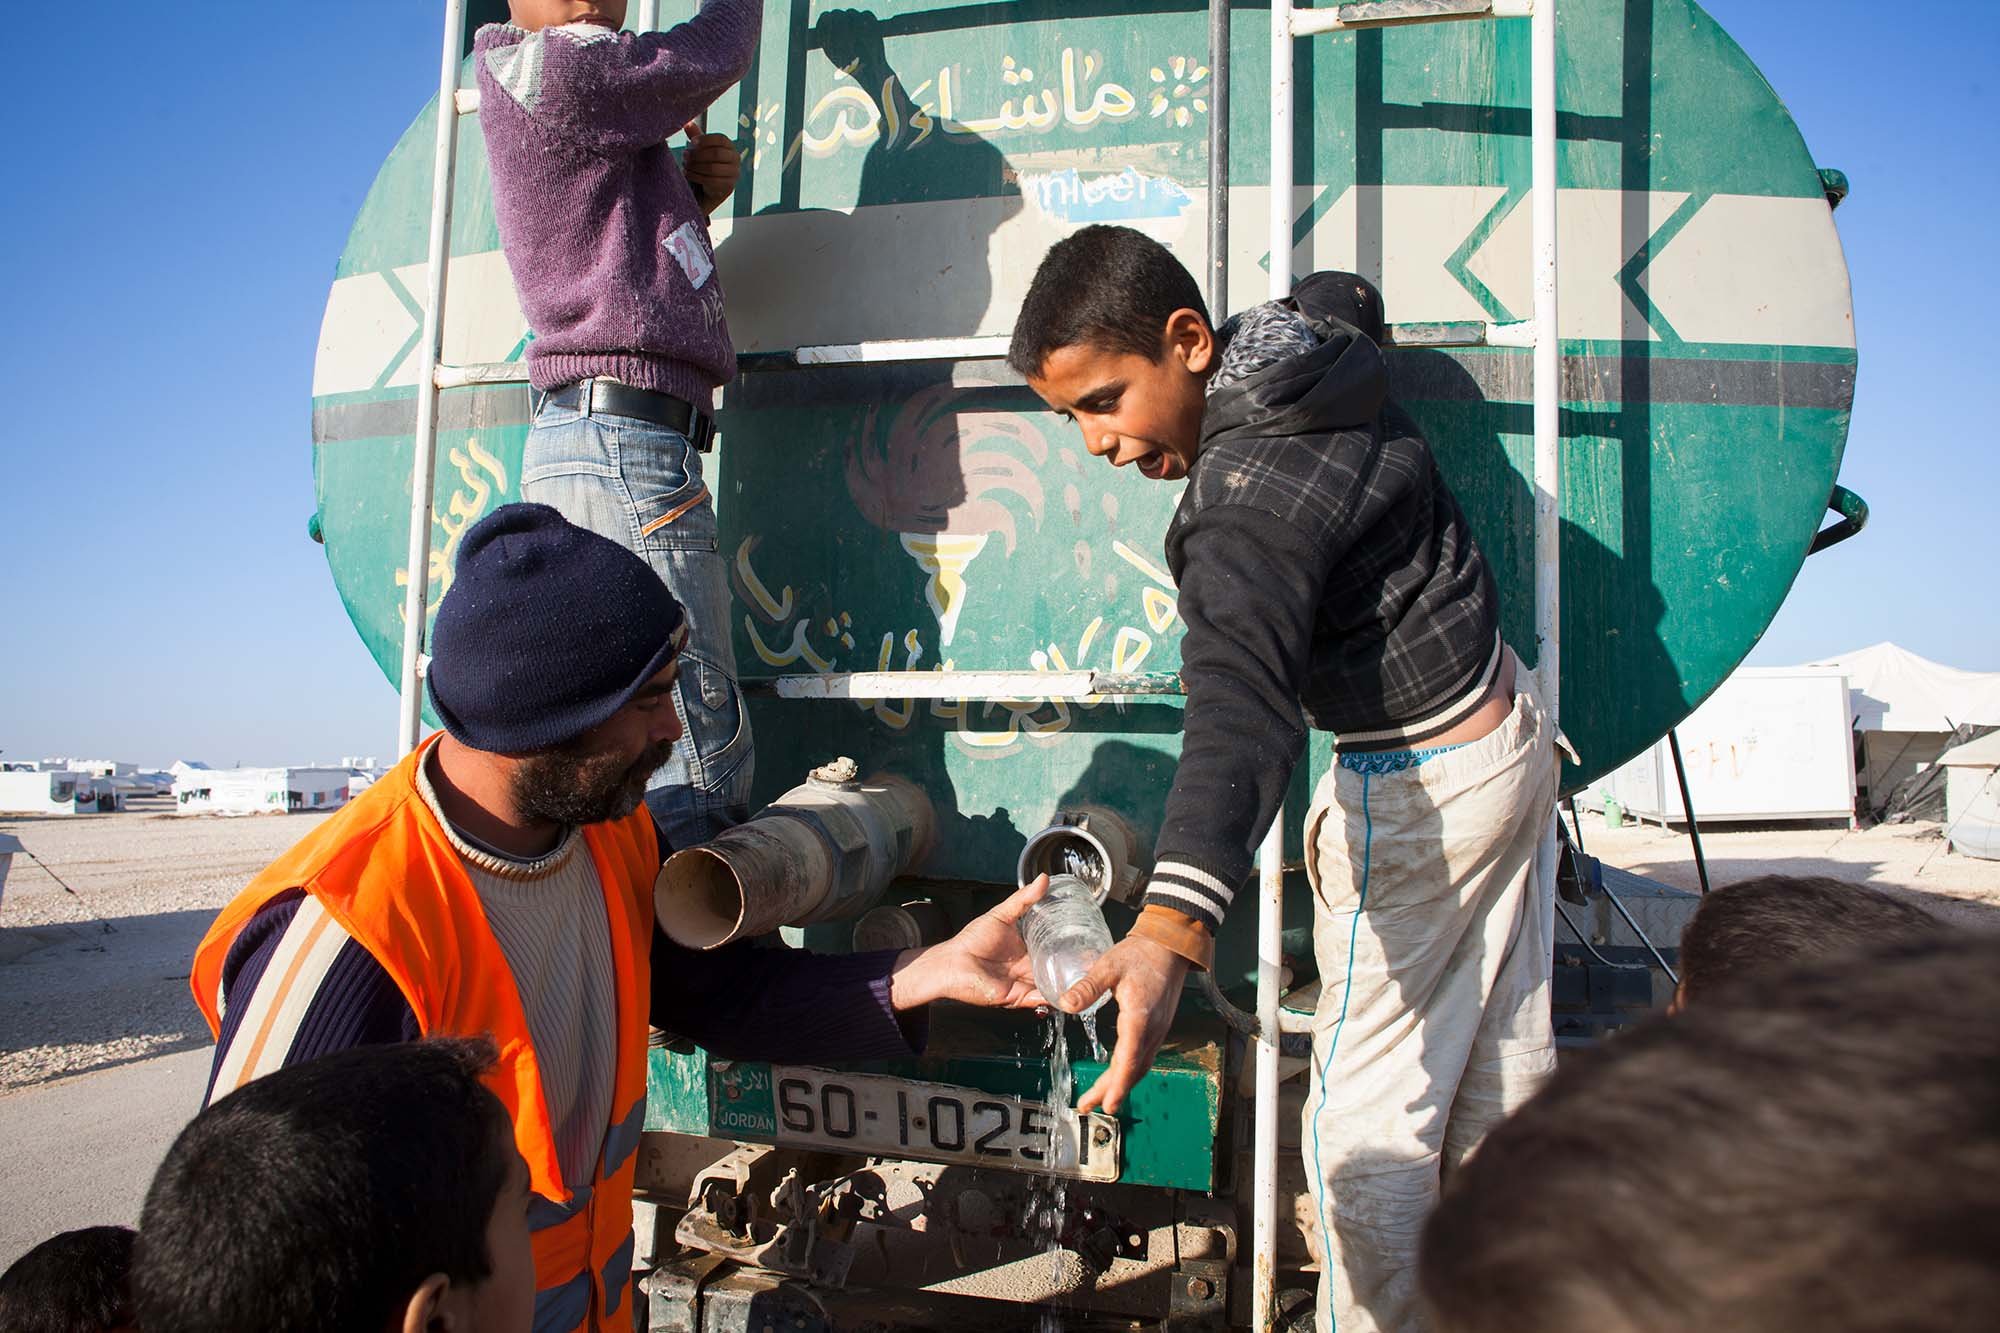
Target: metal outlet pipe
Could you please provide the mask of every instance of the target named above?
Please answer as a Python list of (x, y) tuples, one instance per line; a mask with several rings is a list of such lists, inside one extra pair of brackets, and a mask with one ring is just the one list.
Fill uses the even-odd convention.
[(928, 851), (935, 835), (935, 817), (929, 798), (913, 783), (887, 774), (859, 782), (853, 760), (843, 758), (813, 771), (805, 783), (790, 790), (745, 823), (723, 832), (710, 842), (673, 853), (655, 882), (656, 919), (669, 938), (688, 948), (709, 949), (790, 926), (857, 917), (875, 905), (889, 881), (913, 868)]
[(857, 920), (852, 931), (851, 948), (857, 953), (894, 949), (899, 950), (924, 947), (941, 942), (952, 934), (950, 919), (941, 905), (931, 900), (919, 900), (896, 905), (885, 904), (872, 908)]
[(1028, 838), (1017, 866), (1017, 882), (1024, 886), (1039, 874), (1072, 874), (1089, 886), (1100, 907), (1107, 899), (1129, 903), (1137, 901), (1146, 878), (1138, 837), (1127, 819), (1098, 806), (1082, 806), (1070, 811), (1059, 811), (1048, 826)]

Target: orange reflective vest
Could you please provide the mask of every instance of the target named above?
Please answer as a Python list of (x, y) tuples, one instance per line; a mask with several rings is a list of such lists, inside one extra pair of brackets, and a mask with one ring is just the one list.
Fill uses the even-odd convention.
[(425, 1035), (492, 1036), (499, 1059), (484, 1081), (507, 1107), (537, 1195), (531, 1214), (537, 1292), (536, 1333), (633, 1328), (628, 1300), (633, 1251), (631, 1193), (645, 1106), (645, 1063), (653, 884), (658, 868), (657, 834), (645, 807), (618, 821), (585, 827), (583, 834), (605, 893), (617, 998), (617, 1055), (611, 1119), (593, 1180), (571, 1183), (563, 1179), (534, 1045), (511, 973), (459, 856), (415, 784), (416, 769), (435, 737), (266, 869), (218, 916), (196, 951), (190, 985), (213, 1033), (220, 1031), (222, 969), (230, 946), (257, 911), (279, 893), (302, 887), (375, 958), (402, 992)]

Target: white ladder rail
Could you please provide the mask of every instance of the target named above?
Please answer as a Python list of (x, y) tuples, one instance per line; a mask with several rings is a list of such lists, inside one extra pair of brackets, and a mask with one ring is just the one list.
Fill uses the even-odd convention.
[(1560, 413), (1561, 404), (1558, 278), (1557, 0), (1536, 0), (1531, 20), (1531, 186), (1533, 197), (1532, 236), (1535, 293), (1533, 395), (1537, 672), (1542, 701), (1552, 727), (1560, 726), (1560, 548), (1562, 463)]
[[(1258, 852), (1257, 976), (1253, 1100), (1252, 1330), (1270, 1333), (1276, 1328), (1276, 1284), (1280, 1007), (1283, 898), (1283, 805), (1282, 798)], [(1271, 115), (1269, 220), (1269, 300), (1289, 299), (1292, 287), (1294, 150), (1294, 15), (1291, 0), (1272, 0), (1270, 25)]]
[[(1317, 9), (1296, 9), (1290, 0), (1273, 0), (1271, 23), (1272, 93), (1270, 252), (1271, 299), (1286, 299), (1291, 290), (1294, 86), (1294, 40), (1340, 30), (1422, 23), (1528, 17), (1531, 21), (1531, 171), (1535, 311), (1531, 321), (1410, 326), (1400, 345), (1532, 347), (1533, 379), (1536, 631), (1540, 688), (1552, 725), (1558, 717), (1560, 674), (1560, 357), (1557, 278), (1556, 0), (1375, 0)], [(1267, 1333), (1275, 1327), (1275, 1278), (1280, 944), (1283, 906), (1281, 809), (1259, 851), (1259, 940), (1253, 1156), (1252, 1329)]]
[(460, 109), (456, 98), (465, 28), (465, 0), (446, 0), (437, 108), (423, 321), (419, 349), (419, 370), (403, 634), (399, 678), (399, 718), (395, 749), (399, 757), (413, 749), (421, 735), (423, 698), (422, 657), (427, 618), (432, 502), (434, 488), (439, 398), (438, 374), (442, 356), (444, 309)]

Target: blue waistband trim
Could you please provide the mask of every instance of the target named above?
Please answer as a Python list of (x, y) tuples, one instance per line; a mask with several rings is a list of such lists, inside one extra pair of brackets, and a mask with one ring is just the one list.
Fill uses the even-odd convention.
[(1426, 761), (1462, 748), (1470, 742), (1414, 750), (1364, 752), (1342, 752), (1337, 757), (1340, 767), (1349, 771), (1370, 775), (1386, 775), (1418, 767)]

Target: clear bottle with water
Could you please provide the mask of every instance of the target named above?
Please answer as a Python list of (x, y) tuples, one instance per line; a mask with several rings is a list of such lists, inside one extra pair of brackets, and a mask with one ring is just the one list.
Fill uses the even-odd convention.
[[(1050, 876), (1048, 892), (1028, 909), (1018, 925), (1039, 991), (1052, 1004), (1087, 974), (1098, 958), (1113, 946), (1111, 932), (1089, 886), (1075, 875), (1058, 874)], [(1108, 997), (1108, 991), (1082, 1013), (1093, 1014)]]

